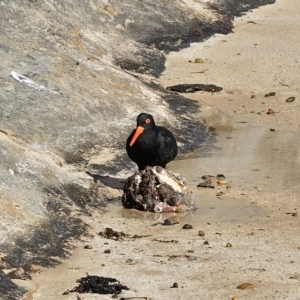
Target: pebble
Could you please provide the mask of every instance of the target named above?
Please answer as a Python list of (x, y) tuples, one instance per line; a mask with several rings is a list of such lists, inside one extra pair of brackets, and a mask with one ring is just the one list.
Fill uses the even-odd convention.
[(61, 294), (63, 295), (68, 295), (69, 293), (69, 291), (66, 291)]
[(227, 248), (231, 248), (232, 246), (232, 244), (228, 242), (226, 245)]
[(204, 61), (200, 58), (196, 58), (195, 61), (195, 63), (203, 63)]
[(242, 283), (244, 284), (239, 284), (241, 285), (237, 286), (237, 289), (242, 289), (243, 290), (247, 289), (251, 289), (255, 287), (255, 285), (251, 283)]
[(203, 183), (199, 183), (197, 186), (197, 187), (210, 188), (214, 189), (216, 187), (213, 185), (209, 184), (206, 182), (201, 182)]
[(265, 97), (275, 96), (277, 94), (275, 92), (272, 92), (265, 94)]
[(276, 113), (275, 112), (273, 109), (272, 109), (268, 109), (267, 114), (271, 115)]
[(189, 224), (184, 224), (186, 225), (183, 225), (182, 229), (193, 229), (193, 226)]
[(295, 99), (295, 97), (291, 97), (287, 98), (285, 102), (293, 102)]
[(217, 183), (219, 185), (226, 185), (227, 184), (225, 180), (218, 180)]
[(163, 225), (168, 225), (166, 226), (170, 225), (174, 225), (173, 224), (169, 219), (165, 219), (163, 223)]
[(216, 194), (217, 197), (221, 197), (226, 194), (222, 191), (221, 191), (217, 193)]
[(205, 236), (205, 232), (201, 230), (198, 231), (198, 236), (204, 237)]
[(223, 174), (217, 174), (217, 179), (219, 180), (223, 180), (227, 177)]

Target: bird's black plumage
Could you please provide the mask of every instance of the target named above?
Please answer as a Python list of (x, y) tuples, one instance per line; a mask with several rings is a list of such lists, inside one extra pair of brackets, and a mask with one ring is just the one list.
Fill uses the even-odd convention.
[(126, 148), (128, 155), (133, 162), (137, 163), (139, 170), (143, 170), (147, 166), (160, 166), (165, 168), (167, 163), (171, 161), (176, 157), (178, 150), (177, 144), (174, 136), (169, 130), (165, 128), (160, 126), (156, 126), (152, 115), (145, 113), (141, 113), (137, 118), (137, 125), (136, 129), (132, 131), (131, 135), (127, 138)]

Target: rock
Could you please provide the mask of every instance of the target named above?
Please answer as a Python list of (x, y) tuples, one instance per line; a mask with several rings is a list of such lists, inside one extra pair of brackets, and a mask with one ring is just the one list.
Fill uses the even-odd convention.
[(237, 289), (245, 290), (246, 289), (252, 289), (256, 286), (254, 284), (250, 283), (242, 283), (244, 284), (239, 284), (241, 285), (237, 286)]
[(295, 97), (291, 97), (287, 98), (285, 102), (291, 102), (295, 101)]
[(122, 203), (125, 208), (134, 208), (140, 210), (155, 212), (172, 212), (185, 211), (195, 209), (195, 205), (193, 203), (192, 194), (184, 193), (185, 185), (185, 180), (180, 177), (161, 167), (145, 167), (147, 168), (139, 173), (135, 173), (126, 180), (123, 190)]
[(277, 94), (275, 92), (271, 92), (266, 94), (265, 93), (265, 97), (269, 97), (274, 96)]
[(205, 236), (205, 232), (201, 230), (198, 231), (198, 236), (204, 237)]
[(184, 224), (186, 225), (183, 225), (182, 229), (193, 229), (194, 227), (193, 226), (189, 224)]
[(220, 91), (224, 89), (213, 84), (178, 84), (180, 85), (176, 85), (167, 87), (168, 90), (175, 91), (181, 93), (193, 93), (199, 91), (211, 92), (212, 93)]
[(23, 268), (19, 267), (17, 268), (13, 271), (9, 272), (7, 275), (8, 278), (13, 279), (23, 279), (24, 275), (25, 277), (25, 272)]
[(0, 293), (1, 297), (4, 297), (1, 299), (21, 299), (22, 297), (27, 291), (25, 288), (21, 287), (19, 287), (8, 278), (3, 271), (0, 271)]
[(118, 232), (114, 230), (111, 228), (105, 228), (102, 232), (98, 232), (100, 233), (98, 234), (104, 238), (118, 240), (122, 240), (125, 236), (126, 235), (122, 232)]
[(195, 63), (204, 63), (204, 61), (200, 58), (196, 58), (195, 61)]
[(276, 114), (274, 113), (276, 112), (272, 109), (268, 109), (267, 114), (272, 115)]

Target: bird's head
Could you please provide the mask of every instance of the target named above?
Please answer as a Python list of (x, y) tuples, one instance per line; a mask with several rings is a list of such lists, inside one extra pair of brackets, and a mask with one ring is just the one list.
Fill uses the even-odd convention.
[(151, 115), (147, 113), (142, 113), (138, 115), (137, 120), (137, 125), (134, 136), (133, 137), (130, 142), (130, 146), (132, 146), (140, 135), (146, 130), (150, 130), (150, 129), (155, 127), (155, 123), (152, 115)]

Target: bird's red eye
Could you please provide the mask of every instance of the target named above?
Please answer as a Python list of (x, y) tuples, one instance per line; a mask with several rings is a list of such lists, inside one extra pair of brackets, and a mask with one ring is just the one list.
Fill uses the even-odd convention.
[(151, 122), (151, 121), (148, 117), (145, 121), (147, 124)]

